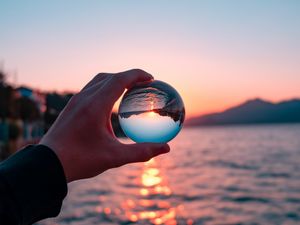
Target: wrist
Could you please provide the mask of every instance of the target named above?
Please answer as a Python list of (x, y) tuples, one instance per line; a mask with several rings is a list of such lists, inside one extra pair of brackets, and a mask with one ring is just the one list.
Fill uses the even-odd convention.
[(63, 172), (65, 176), (67, 183), (68, 183), (74, 180), (72, 177), (71, 173), (70, 175), (71, 170), (68, 167), (68, 161), (65, 155), (64, 156), (64, 152), (60, 147), (52, 143), (58, 143), (56, 142), (52, 142), (47, 138), (42, 138), (42, 139), (39, 143), (39, 145), (42, 145), (47, 147), (53, 151), (56, 155), (58, 159), (59, 160), (63, 170)]

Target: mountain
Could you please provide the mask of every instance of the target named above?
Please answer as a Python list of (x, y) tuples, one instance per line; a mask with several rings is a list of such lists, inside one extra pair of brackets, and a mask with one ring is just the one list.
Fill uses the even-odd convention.
[(257, 98), (258, 99), (249, 100), (242, 104), (228, 109), (222, 112), (209, 114), (189, 119), (184, 124), (188, 126), (213, 125), (238, 124), (249, 124), (272, 123), (289, 123), (300, 122), (300, 99), (294, 99), (277, 103), (273, 103)]

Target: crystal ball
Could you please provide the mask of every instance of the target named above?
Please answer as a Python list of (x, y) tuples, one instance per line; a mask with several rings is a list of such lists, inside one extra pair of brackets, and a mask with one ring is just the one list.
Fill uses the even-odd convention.
[(136, 85), (129, 89), (124, 95), (119, 106), (118, 117), (121, 127), (126, 136), (138, 143), (145, 142), (166, 143), (175, 137), (181, 129), (185, 118), (185, 109), (182, 99), (176, 90), (168, 84), (161, 81), (155, 80), (153, 81)]

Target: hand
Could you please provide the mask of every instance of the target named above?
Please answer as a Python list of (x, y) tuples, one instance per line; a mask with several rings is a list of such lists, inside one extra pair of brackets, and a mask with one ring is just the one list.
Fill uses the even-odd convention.
[(96, 76), (77, 94), (72, 97), (51, 128), (39, 143), (49, 147), (56, 153), (63, 166), (67, 181), (70, 182), (75, 180), (87, 178), (95, 176), (109, 169), (121, 166), (128, 163), (147, 161), (157, 155), (169, 152), (169, 146), (166, 144), (148, 143), (130, 144), (126, 145), (119, 142), (114, 135), (110, 121), (113, 105), (122, 94), (124, 90), (138, 82), (146, 82), (154, 79), (151, 75), (139, 69), (135, 69), (115, 74), (101, 73)]

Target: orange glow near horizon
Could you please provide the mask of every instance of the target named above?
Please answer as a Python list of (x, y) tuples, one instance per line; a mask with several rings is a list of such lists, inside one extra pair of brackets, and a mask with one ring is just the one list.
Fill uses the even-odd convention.
[[(28, 84), (28, 86), (42, 90), (57, 90), (59, 91), (70, 90), (75, 92), (80, 90), (97, 72), (106, 71), (113, 73), (126, 70), (134, 67), (143, 69), (153, 75), (155, 79), (165, 81), (175, 88), (181, 96), (184, 102), (186, 110), (186, 117), (188, 118), (207, 113), (219, 112), (248, 100), (259, 97), (267, 100), (275, 102), (297, 97), (300, 97), (300, 91), (299, 87), (300, 79), (298, 75), (300, 68), (295, 67), (287, 71), (290, 75), (289, 79), (284, 77), (278, 63), (268, 67), (260, 62), (256, 65), (254, 63), (248, 71), (244, 69), (248, 67), (240, 59), (236, 59), (235, 63), (228, 61), (222, 53), (216, 53), (215, 58), (206, 59), (204, 56), (192, 49), (183, 51), (180, 47), (172, 46), (172, 50), (176, 53), (171, 55), (161, 52), (156, 52), (152, 49), (148, 49), (147, 54), (137, 46), (130, 50), (136, 53), (128, 56), (124, 53), (119, 53), (116, 48), (109, 49), (109, 54), (98, 58), (92, 55), (89, 61), (83, 60), (84, 64), (79, 64), (72, 60), (61, 69), (60, 74), (67, 74), (55, 78), (52, 74), (56, 72), (53, 68), (45, 70), (42, 66), (37, 65), (33, 68), (25, 66), (24, 72), (20, 71), (20, 80), (17, 84)], [(43, 77), (35, 76), (28, 78), (22, 76), (24, 73), (29, 74), (39, 74), (43, 71)], [(98, 65), (99, 60), (104, 67)], [(204, 62), (198, 65), (198, 61)], [(92, 65), (90, 68), (84, 65)], [(126, 43), (119, 44), (126, 46)], [(182, 58), (182, 54), (187, 58)], [(117, 111), (117, 106), (113, 111)], [(148, 62), (152, 62), (149, 66)]]
[(151, 117), (155, 117), (156, 115), (157, 114), (153, 111), (154, 107), (154, 102), (152, 101), (150, 102), (151, 106), (150, 104), (150, 109), (151, 111), (147, 113), (147, 116)]
[[(182, 65), (182, 70), (177, 70), (177, 67), (172, 65), (180, 65), (181, 58), (177, 55), (166, 57), (168, 59), (165, 65), (161, 64), (145, 67), (147, 61), (156, 56), (155, 52), (150, 54), (147, 57), (140, 52), (138, 58), (133, 56), (122, 58), (115, 58), (117, 67), (113, 61), (109, 62), (103, 59), (106, 64), (105, 70), (110, 72), (118, 72), (133, 68), (126, 65), (136, 65), (135, 67), (141, 68), (154, 75), (155, 79), (161, 80), (167, 82), (175, 88), (181, 96), (184, 102), (186, 110), (186, 117), (188, 118), (208, 113), (220, 112), (228, 108), (242, 103), (247, 100), (259, 97), (274, 102), (300, 97), (300, 89), (297, 87), (300, 81), (295, 74), (293, 79), (283, 79), (280, 70), (276, 69), (277, 64), (272, 68), (267, 68), (266, 75), (262, 76), (259, 66), (255, 67), (248, 71), (244, 71), (238, 61), (232, 75), (223, 71), (231, 71), (234, 66), (229, 63), (222, 62), (219, 69), (210, 64), (200, 66), (192, 63), (197, 59), (201, 60), (201, 57), (193, 54), (189, 55), (189, 63)], [(104, 70), (97, 66), (97, 61), (86, 62), (95, 66), (91, 69), (83, 66), (76, 71), (66, 65), (66, 67), (62, 69), (61, 74), (72, 74), (72, 78), (68, 75), (55, 78), (50, 74), (56, 71), (44, 70), (42, 67), (28, 68), (24, 71), (29, 74), (37, 74), (42, 70), (44, 74), (42, 79), (32, 77), (31, 79), (21, 80), (17, 83), (18, 85), (25, 84), (30, 87), (42, 90), (59, 91), (64, 92), (69, 89), (72, 92), (78, 92), (89, 80), (93, 78), (93, 74)], [(117, 112), (119, 100), (113, 110)], [(157, 58), (158, 62), (164, 62), (163, 58)], [(297, 73), (297, 70), (289, 72), (291, 74)], [(181, 49), (177, 49), (178, 55)], [(183, 68), (187, 68), (186, 72)]]
[[(39, 24), (39, 12), (43, 11), (46, 4), (26, 3), (25, 10), (21, 10), (12, 18), (8, 12), (15, 11), (15, 3), (7, 1), (0, 9), (4, 11), (0, 15), (5, 31), (2, 35), (0, 64), (9, 74), (8, 80), (15, 85), (23, 85), (42, 90), (77, 92), (98, 73), (103, 72), (115, 73), (134, 68), (140, 68), (153, 75), (155, 79), (167, 82), (179, 92), (185, 104), (187, 118), (202, 114), (221, 111), (232, 106), (257, 97), (275, 102), (300, 97), (299, 37), (300, 33), (295, 27), (299, 27), (299, 20), (295, 19), (299, 9), (292, 4), (287, 4), (283, 7), (275, 6), (270, 8), (265, 4), (257, 3), (250, 7), (242, 7), (235, 11), (236, 4), (225, 1), (220, 8), (209, 2), (194, 1), (191, 5), (179, 0), (171, 5), (165, 2), (159, 2), (159, 11), (156, 3), (142, 4), (118, 4), (98, 2), (92, 7), (82, 1), (83, 6), (61, 13), (54, 11), (44, 16), (43, 24)], [(278, 14), (278, 10), (286, 7), (290, 9)], [(148, 17), (150, 11), (156, 12), (154, 17)], [(49, 0), (48, 5), (56, 4)], [(90, 9), (83, 12), (81, 8)], [(57, 7), (46, 7), (50, 10)], [(78, 33), (78, 28), (83, 31)], [(76, 29), (72, 26), (76, 23)], [(67, 18), (72, 18), (72, 22)]]
[(152, 100), (150, 104), (151, 104), (150, 107), (151, 112), (154, 108), (154, 102)]

